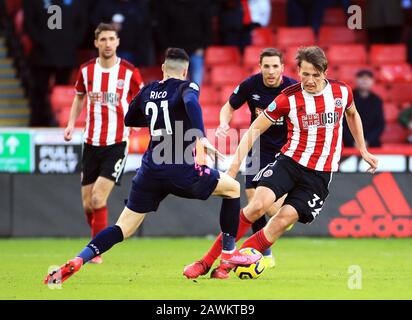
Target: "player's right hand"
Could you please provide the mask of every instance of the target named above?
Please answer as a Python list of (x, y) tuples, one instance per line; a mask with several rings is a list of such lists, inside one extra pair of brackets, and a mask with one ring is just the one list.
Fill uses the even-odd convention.
[(67, 141), (71, 141), (74, 129), (73, 126), (67, 126), (64, 131), (64, 140)]
[(364, 151), (360, 153), (364, 161), (366, 161), (370, 166), (367, 170), (367, 172), (374, 174), (378, 167), (378, 161), (377, 157), (367, 151)]
[(220, 138), (224, 138), (228, 135), (230, 127), (228, 124), (224, 123), (222, 124), (220, 124), (216, 130), (216, 131), (215, 135)]

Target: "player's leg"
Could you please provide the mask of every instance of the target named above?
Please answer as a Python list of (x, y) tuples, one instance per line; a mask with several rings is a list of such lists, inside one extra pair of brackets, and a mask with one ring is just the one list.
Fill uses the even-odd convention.
[(97, 154), (97, 147), (92, 146), (88, 144), (84, 144), (82, 150), (82, 161), (81, 186), (82, 201), (85, 215), (88, 223), (92, 231), (92, 239), (94, 235), (93, 229), (94, 215), (93, 217), (92, 194), (93, 188), (95, 183), (99, 176), (99, 160)]
[[(262, 215), (260, 218), (255, 221), (252, 225), (252, 232), (255, 233), (262, 229), (263, 229), (267, 222), (266, 215)], [(267, 267), (272, 268), (275, 266), (275, 260), (271, 250), (270, 248), (261, 253), (264, 257), (265, 261)], [(248, 203), (252, 200), (255, 193), (255, 188), (248, 188), (244, 190), (248, 200)], [(276, 201), (270, 208), (267, 213), (268, 214), (274, 210), (279, 209), (276, 204), (280, 201)]]
[[(127, 146), (126, 142), (124, 142), (104, 147), (100, 147), (96, 148), (95, 153), (96, 162), (99, 163), (98, 170), (98, 176), (93, 186), (91, 198), (91, 203), (93, 215), (92, 232), (92, 238), (108, 226), (108, 214), (107, 201), (112, 190), (115, 184), (119, 184), (122, 174), (126, 156)], [(103, 262), (100, 255), (91, 261), (98, 264)]]
[(90, 228), (92, 228), (93, 220), (93, 211), (91, 201), (92, 194), (92, 190), (94, 185), (94, 183), (92, 183), (81, 187), (81, 191), (82, 201), (84, 211), (87, 222)]
[[(239, 224), (240, 198), (240, 183), (225, 173), (219, 173), (220, 177), (217, 185), (212, 195), (215, 195), (223, 197), (220, 213), (220, 223), (222, 240), (221, 241), (221, 259), (222, 263), (231, 264), (249, 264), (254, 262), (250, 261), (250, 256), (239, 254), (236, 250), (236, 238), (238, 231)], [(255, 259), (258, 257), (253, 257), (251, 258)]]
[[(220, 223), (222, 231), (218, 237), (210, 250), (210, 254), (205, 255), (206, 259), (199, 260), (185, 267), (183, 274), (189, 278), (196, 278), (201, 275), (207, 274), (214, 262), (221, 254), (223, 249), (222, 258), (227, 261), (231, 260), (232, 256), (234, 260), (238, 255), (240, 260), (245, 258), (236, 252), (235, 248), (236, 237), (239, 231), (240, 225), (239, 220), (243, 219), (239, 217), (240, 205), (240, 184), (234, 179), (224, 173), (220, 173), (217, 171), (206, 167), (202, 169), (207, 170), (207, 174), (201, 174), (200, 184), (202, 191), (193, 193), (193, 196), (199, 199), (207, 199), (210, 194), (223, 197), (220, 215)], [(248, 228), (251, 226), (248, 222)], [(214, 184), (210, 183), (214, 180)]]
[(289, 191), (284, 204), (277, 214), (274, 215), (263, 229), (246, 240), (242, 247), (252, 247), (260, 251), (268, 248), (292, 225), (298, 221), (305, 224), (311, 223), (319, 214), (329, 193), (328, 189), (332, 177), (330, 173), (316, 172), (312, 170), (300, 168), (296, 163), (291, 163), (289, 159), (290, 170), (294, 171), (294, 178), (298, 181), (294, 188)]
[(251, 247), (256, 249), (261, 252), (266, 250), (271, 247), (276, 240), (285, 232), (290, 225), (295, 223), (298, 221), (299, 217), (297, 210), (290, 204), (285, 204), (287, 205), (282, 206), (278, 213), (272, 216), (264, 228), (251, 236), (242, 244), (242, 248)]
[(81, 266), (86, 263), (99, 256), (110, 249), (116, 244), (131, 236), (141, 224), (144, 219), (145, 215), (133, 211), (126, 207), (125, 207), (120, 216), (116, 224), (106, 228), (97, 234), (77, 256), (70, 260), (56, 271), (48, 275), (44, 281), (45, 284), (58, 283), (64, 282), (66, 280), (75, 273), (80, 270)]
[(107, 201), (112, 190), (115, 184), (114, 181), (102, 176), (99, 176), (94, 184), (92, 189), (91, 200), (91, 204), (93, 212), (92, 238), (93, 237), (102, 230), (107, 227), (108, 221), (108, 216)]
[[(242, 232), (238, 233), (237, 239), (240, 239), (249, 229), (254, 221), (256, 221), (265, 214), (265, 213), (276, 200), (276, 194), (272, 190), (268, 188), (263, 186), (259, 186), (250, 202), (246, 207), (242, 209), (241, 214), (243, 219)], [(211, 278), (224, 279), (229, 278), (229, 272), (232, 268), (232, 266), (228, 266), (221, 264), (211, 272)], [(210, 259), (210, 255), (217, 254), (211, 250), (203, 259)], [(216, 241), (214, 245), (216, 245)]]

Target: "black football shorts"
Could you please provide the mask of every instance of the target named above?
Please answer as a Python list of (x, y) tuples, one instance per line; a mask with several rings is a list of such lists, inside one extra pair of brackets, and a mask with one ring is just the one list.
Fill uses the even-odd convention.
[(329, 187), (332, 177), (332, 173), (318, 171), (306, 168), (290, 158), (280, 153), (274, 162), (265, 167), (255, 176), (254, 180), (258, 182), (258, 186), (263, 186), (272, 190), (275, 194), (277, 199), (281, 198), (284, 194), (288, 194), (283, 204), (288, 204), (292, 206), (297, 210), (299, 217), (299, 222), (307, 224), (312, 222), (319, 214), (329, 193)]
[(123, 142), (107, 146), (94, 146), (86, 143), (83, 145), (82, 160), (82, 169), (81, 182), (82, 186), (88, 185), (94, 183), (100, 175), (101, 176), (113, 181), (118, 185), (120, 185), (120, 181), (123, 173), (127, 155), (127, 142)]

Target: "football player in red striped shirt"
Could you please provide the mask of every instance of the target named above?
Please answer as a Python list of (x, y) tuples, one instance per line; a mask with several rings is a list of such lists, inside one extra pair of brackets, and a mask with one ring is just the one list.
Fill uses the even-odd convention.
[[(264, 228), (250, 237), (243, 243), (242, 248), (251, 247), (263, 252), (274, 244), (290, 225), (298, 221), (306, 224), (310, 223), (319, 215), (329, 192), (329, 185), (332, 179), (333, 172), (337, 172), (342, 148), (342, 124), (344, 115), (362, 157), (370, 166), (369, 172), (374, 173), (378, 165), (378, 159), (367, 151), (363, 134), (362, 123), (353, 101), (351, 88), (343, 82), (326, 79), (328, 62), (323, 50), (318, 47), (307, 47), (298, 49), (296, 57), (301, 82), (285, 89), (252, 124), (248, 131), (243, 137), (238, 147), (233, 161), (228, 171), (229, 176), (235, 177), (243, 160), (259, 135), (266, 131), (278, 119), (284, 115), (288, 126), (288, 134), (287, 141), (275, 161), (261, 170), (254, 178), (258, 185), (254, 196), (247, 206), (241, 210), (237, 239), (243, 236), (254, 222), (261, 217), (276, 200), (287, 194), (283, 206), (268, 222)], [(214, 278), (227, 278), (229, 270), (222, 265), (214, 270)]]
[[(112, 25), (101, 23), (95, 31), (95, 46), (98, 50), (99, 57), (88, 61), (80, 67), (76, 84), (76, 94), (72, 106), (69, 121), (64, 133), (64, 140), (71, 141), (76, 120), (80, 114), (87, 99), (87, 113), (82, 160), (81, 189), (83, 205), (87, 220), (92, 232), (92, 238), (100, 231), (107, 227), (108, 212), (107, 207), (107, 200), (115, 184), (119, 185), (127, 155), (127, 143), (130, 129), (124, 126), (124, 116), (132, 99), (139, 91), (143, 84), (139, 71), (130, 63), (116, 56), (116, 52), (119, 42), (117, 31)], [(101, 263), (101, 256), (96, 256), (92, 262)]]

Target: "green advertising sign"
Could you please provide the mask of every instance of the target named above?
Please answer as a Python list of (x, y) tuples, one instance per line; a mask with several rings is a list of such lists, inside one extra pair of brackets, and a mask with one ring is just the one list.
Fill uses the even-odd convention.
[(0, 172), (32, 172), (32, 162), (31, 139), (31, 134), (27, 132), (26, 133), (16, 132), (0, 132)]

